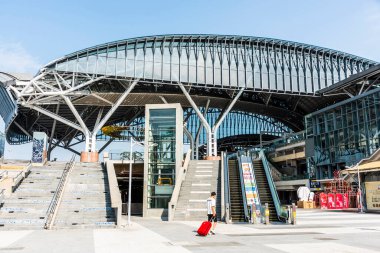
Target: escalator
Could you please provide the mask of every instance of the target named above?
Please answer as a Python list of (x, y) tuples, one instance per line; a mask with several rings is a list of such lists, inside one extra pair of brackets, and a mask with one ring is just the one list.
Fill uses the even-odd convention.
[(269, 211), (269, 220), (272, 221), (278, 221), (278, 217), (269, 184), (264, 170), (263, 163), (261, 159), (256, 159), (258, 160), (253, 160), (253, 165), (257, 186), (261, 204), (264, 208), (266, 203), (268, 203)]
[(228, 161), (229, 183), (230, 189), (229, 187), (230, 197), (230, 217), (233, 223), (234, 222), (244, 222), (245, 220), (244, 206), (242, 193), (241, 186), (239, 167), (237, 163), (237, 160), (230, 159)]

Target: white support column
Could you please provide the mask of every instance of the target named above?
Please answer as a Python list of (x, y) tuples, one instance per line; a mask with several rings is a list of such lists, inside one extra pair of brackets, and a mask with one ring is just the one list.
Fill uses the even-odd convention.
[[(195, 146), (194, 151), (193, 149), (195, 159), (198, 160), (199, 158), (199, 139), (202, 128), (202, 124), (200, 124), (200, 126), (198, 128), (195, 139)], [(208, 99), (206, 104), (205, 109), (203, 113), (204, 118), (207, 114), (210, 102), (210, 99)]]
[(194, 148), (194, 139), (191, 134), (189, 130), (184, 126), (183, 128), (185, 135), (187, 135), (188, 138), (190, 142), (190, 149), (194, 150), (195, 146)]
[(178, 85), (182, 91), (193, 108), (197, 114), (206, 130), (207, 136), (207, 156), (213, 156), (211, 147), (212, 139), (211, 132), (211, 128), (207, 121), (200, 111), (195, 103), (192, 99), (188, 92), (186, 90), (182, 83), (178, 83)]
[(212, 140), (211, 144), (213, 153), (213, 156), (217, 156), (217, 132), (219, 127), (227, 115), (231, 110), (238, 100), (242, 94), (244, 90), (244, 88), (241, 88), (238, 93), (234, 98), (229, 104), (219, 117), (218, 121), (215, 124), (212, 128), (211, 135)]
[(80, 125), (82, 129), (81, 131), (84, 133), (85, 137), (85, 151), (88, 152), (90, 148), (90, 132), (87, 127), (83, 120), (69, 98), (65, 96), (61, 95), (62, 99), (63, 98), (73, 114)]
[[(56, 125), (56, 122), (58, 121), (54, 120), (52, 129), (51, 134), (49, 139), (48, 150), (48, 159), (50, 162), (50, 157), (51, 153), (52, 143), (54, 137)], [(57, 115), (59, 112), (60, 104), (57, 104), (56, 113)]]
[(100, 130), (113, 114), (121, 104), (122, 103), (123, 103), (126, 98), (133, 89), (138, 82), (140, 80), (137, 80), (133, 81), (126, 91), (121, 95), (117, 101), (111, 108), (102, 120), (94, 127), (91, 137), (91, 146), (90, 148), (91, 152), (96, 152), (96, 135), (99, 130)]

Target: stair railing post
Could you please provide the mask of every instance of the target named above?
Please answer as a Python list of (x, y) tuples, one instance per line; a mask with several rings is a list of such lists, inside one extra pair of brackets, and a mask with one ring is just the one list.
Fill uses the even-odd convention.
[[(225, 168), (225, 153), (223, 152), (221, 152), (220, 170), (220, 174), (221, 180), (220, 178), (221, 185), (220, 189), (221, 193), (221, 213), (224, 218), (225, 220), (226, 218), (226, 214), (225, 210), (226, 203), (224, 194), (225, 190), (224, 188), (225, 186), (224, 172)], [(220, 218), (222, 218), (223, 220), (223, 217)]]

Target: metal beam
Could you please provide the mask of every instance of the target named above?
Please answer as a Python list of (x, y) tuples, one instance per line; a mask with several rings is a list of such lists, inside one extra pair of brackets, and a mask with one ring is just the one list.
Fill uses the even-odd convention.
[[(195, 149), (192, 151), (195, 152), (195, 156), (194, 154), (196, 160), (200, 159), (199, 158), (199, 139), (202, 128), (202, 124), (200, 124), (197, 130), (195, 140)], [(206, 103), (205, 109), (203, 113), (203, 115), (204, 117), (207, 113), (210, 103), (210, 99), (208, 99)]]
[(85, 151), (87, 152), (89, 149), (89, 142), (90, 132), (87, 127), (81, 116), (78, 112), (75, 107), (72, 103), (70, 99), (66, 96), (61, 95), (61, 96), (65, 101), (68, 106), (78, 122), (82, 128), (82, 131), (86, 138), (86, 142)]
[(83, 132), (84, 130), (78, 125), (73, 122), (53, 113), (45, 109), (38, 106), (26, 104), (23, 104), (23, 106), (37, 111), (46, 115), (47, 116), (57, 120), (58, 121), (78, 130)]
[(80, 156), (81, 154), (81, 153), (69, 147), (59, 145), (55, 145), (64, 149), (66, 149)]
[(91, 148), (91, 152), (95, 152), (96, 150), (96, 144), (95, 146), (96, 140), (96, 135), (97, 133), (105, 123), (106, 123), (116, 110), (124, 101), (129, 94), (133, 89), (138, 82), (139, 80), (140, 79), (133, 81), (128, 88), (119, 98), (116, 102), (107, 113), (104, 118), (100, 121), (100, 123), (95, 126), (91, 136), (92, 142)]
[(194, 149), (194, 139), (191, 134), (189, 130), (185, 127), (183, 128), (185, 135), (189, 138), (190, 144), (190, 149)]
[(99, 110), (95, 125), (95, 126), (99, 124), (100, 121), (103, 114), (104, 108), (105, 107), (101, 107)]
[(227, 115), (231, 110), (244, 91), (244, 88), (241, 88), (238, 93), (235, 97), (230, 103), (226, 109), (227, 110), (224, 110), (214, 126), (213, 126), (212, 130), (213, 132), (217, 131), (217, 130)]
[(14, 124), (25, 134), (30, 137), (32, 137), (32, 135), (25, 130), (22, 126), (17, 123), (17, 121), (14, 121)]
[(51, 96), (70, 95), (69, 93), (77, 90), (84, 87), (89, 85), (90, 84), (100, 80), (105, 79), (105, 76), (104, 76), (93, 79), (92, 79), (79, 85), (63, 91), (51, 92), (46, 92), (41, 89), (38, 85), (36, 87), (40, 89), (42, 91), (39, 93), (25, 93), (24, 89), (20, 96), (33, 96), (40, 95)]
[(351, 98), (355, 96), (349, 92), (345, 89), (342, 90), (345, 92), (346, 96), (347, 95)]
[(100, 153), (108, 146), (114, 141), (114, 138), (110, 138), (107, 142), (108, 143), (106, 143), (99, 149), (99, 153)]
[(219, 118), (215, 124), (212, 128), (211, 137), (212, 141), (211, 145), (212, 145), (213, 156), (217, 156), (217, 131), (220, 125), (236, 103), (244, 91), (244, 88), (241, 88), (238, 93), (230, 103), (226, 109), (221, 114)]
[(167, 99), (166, 101), (165, 97), (161, 96), (158, 97), (163, 101), (164, 104), (168, 104)]
[(207, 121), (200, 111), (195, 103), (192, 99), (188, 92), (186, 90), (182, 83), (178, 83), (178, 85), (191, 105), (201, 121), (206, 130), (207, 136), (207, 156), (212, 156), (212, 146), (211, 148), (212, 141), (212, 137), (211, 128)]
[[(56, 120), (54, 120), (53, 123), (52, 129), (49, 140), (48, 152), (47, 153), (48, 157), (48, 161), (50, 161), (50, 157), (52, 148), (50, 147), (52, 147), (52, 143), (54, 136), (56, 125)], [(58, 104), (56, 109), (56, 113), (58, 116), (60, 104)]]
[(102, 97), (94, 93), (91, 93), (91, 97), (92, 96), (110, 105), (112, 105), (114, 104), (110, 101), (106, 99), (105, 99)]

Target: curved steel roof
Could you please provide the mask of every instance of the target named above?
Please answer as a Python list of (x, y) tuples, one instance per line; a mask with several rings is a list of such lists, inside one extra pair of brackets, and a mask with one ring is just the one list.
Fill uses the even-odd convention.
[(273, 91), (282, 93), (305, 94), (313, 94), (317, 91), (344, 79), (351, 75), (364, 70), (377, 63), (373, 61), (335, 50), (294, 42), (269, 38), (225, 35), (160, 35), (134, 38), (107, 43), (81, 50), (49, 63), (45, 68), (59, 71), (111, 76), (119, 78), (138, 78), (153, 82), (178, 83), (176, 82), (189, 83), (196, 86), (218, 87), (230, 89), (244, 87), (248, 90), (263, 91)]
[[(185, 107), (191, 106), (176, 84), (181, 83), (189, 88), (192, 97), (198, 106), (204, 106), (207, 100), (211, 99), (210, 108), (225, 108), (234, 96), (234, 91), (243, 88), (244, 92), (235, 105), (233, 110), (269, 116), (296, 131), (303, 130), (303, 116), (314, 111), (347, 98), (346, 94), (337, 94), (332, 97), (324, 97), (319, 91), (368, 68), (376, 64), (374, 61), (335, 50), (294, 42), (269, 38), (226, 35), (159, 35), (126, 39), (98, 45), (69, 54), (46, 65), (34, 79), (34, 83), (26, 89), (12, 87), (23, 94), (22, 101), (11, 101), (7, 103), (14, 112), (9, 119), (9, 131), (6, 136), (11, 143), (19, 143), (28, 141), (33, 131), (45, 131), (50, 135), (55, 120), (23, 105), (34, 103), (45, 110), (59, 115), (73, 122), (75, 118), (66, 103), (54, 92), (75, 89), (75, 92), (63, 93), (71, 99), (79, 114), (84, 116), (85, 124), (92, 129), (99, 115), (117, 101), (125, 91), (127, 83), (131, 80), (138, 80), (138, 84), (106, 124), (126, 121), (135, 115), (134, 109), (141, 107), (148, 103), (160, 103), (163, 96), (170, 103), (180, 103)], [(57, 122), (54, 138), (68, 145), (72, 139), (77, 137), (81, 134), (62, 123)], [(3, 112), (3, 118), (9, 112)], [(3, 97), (7, 95), (4, 88)]]

